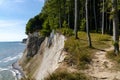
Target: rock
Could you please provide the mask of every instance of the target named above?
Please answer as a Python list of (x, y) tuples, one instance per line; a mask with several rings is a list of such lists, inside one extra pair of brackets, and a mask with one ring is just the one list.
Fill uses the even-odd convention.
[(26, 51), (27, 49), (27, 53), (26, 57), (32, 57), (36, 54), (37, 54), (38, 51), (42, 42), (44, 41), (45, 37), (38, 37), (40, 36), (36, 34), (38, 33), (32, 33), (34, 34), (29, 34), (27, 42), (27, 46)]
[(26, 45), (27, 39), (28, 38), (24, 38), (22, 41), (22, 43), (25, 43)]

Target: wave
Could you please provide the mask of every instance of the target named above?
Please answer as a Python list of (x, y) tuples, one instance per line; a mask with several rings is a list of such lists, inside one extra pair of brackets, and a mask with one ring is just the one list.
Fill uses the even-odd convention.
[(17, 79), (21, 79), (22, 78), (21, 73), (17, 70), (13, 69), (9, 70), (12, 72), (13, 76)]
[(0, 68), (0, 72), (6, 70), (10, 70), (7, 68)]
[(18, 53), (20, 54), (12, 57), (13, 56), (10, 56), (5, 58), (1, 60), (0, 59), (0, 64), (2, 62), (3, 63), (7, 63), (7, 62), (19, 59), (22, 55), (22, 53)]
[[(7, 78), (8, 79), (8, 77), (6, 77), (4, 75), (10, 75), (11, 74), (11, 77), (13, 77), (14, 78), (14, 80), (18, 80), (18, 77), (16, 76), (16, 72), (12, 69), (12, 67), (8, 67), (8, 68), (0, 68), (0, 74), (3, 79), (6, 79)], [(11, 71), (9, 72), (9, 71)], [(12, 72), (10, 73), (10, 72)], [(5, 71), (5, 72), (4, 72)], [(12, 74), (11, 73), (12, 73)], [(9, 77), (10, 77), (10, 76)], [(20, 78), (19, 78), (20, 79)], [(1, 79), (0, 79), (1, 80)], [(11, 80), (11, 79), (10, 79)], [(13, 79), (12, 80), (13, 80)]]
[(12, 76), (16, 79), (15, 80), (21, 79), (22, 78), (21, 73), (17, 70), (13, 69), (12, 66), (7, 67), (9, 68), (0, 68), (0, 75), (2, 71), (8, 71), (12, 72)]

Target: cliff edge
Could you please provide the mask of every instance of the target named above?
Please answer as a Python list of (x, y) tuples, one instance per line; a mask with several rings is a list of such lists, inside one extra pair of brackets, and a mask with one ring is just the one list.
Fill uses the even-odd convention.
[(53, 31), (50, 35), (51, 36), (44, 38), (46, 37), (40, 37), (36, 31), (35, 33), (31, 34), (29, 34), (26, 48), (22, 57), (20, 61), (19, 61), (21, 66), (22, 66), (24, 72), (26, 76), (27, 77), (37, 80), (41, 80), (48, 76), (56, 70), (64, 59), (65, 57), (64, 46), (65, 37), (62, 35), (58, 34), (57, 32), (55, 35)]

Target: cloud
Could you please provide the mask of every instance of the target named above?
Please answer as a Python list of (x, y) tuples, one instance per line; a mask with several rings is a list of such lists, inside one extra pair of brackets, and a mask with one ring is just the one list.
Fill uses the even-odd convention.
[(16, 26), (25, 24), (26, 21), (20, 20), (0, 20), (0, 29), (2, 27), (6, 28), (4, 27), (15, 27)]
[(24, 38), (26, 37), (25, 32), (25, 26), (26, 22), (21, 20), (0, 20), (0, 41), (20, 41)]

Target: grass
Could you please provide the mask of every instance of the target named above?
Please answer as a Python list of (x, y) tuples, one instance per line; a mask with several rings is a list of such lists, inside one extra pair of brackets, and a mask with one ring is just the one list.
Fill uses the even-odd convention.
[(46, 78), (43, 80), (89, 80), (84, 74), (80, 73), (70, 73), (66, 71), (62, 72), (56, 72), (51, 75), (50, 75)]
[(21, 80), (34, 80), (36, 79), (28, 78), (21, 78)]
[(93, 53), (94, 53), (98, 50), (104, 50), (105, 48), (110, 47), (110, 45), (111, 37), (108, 35), (103, 35), (95, 33), (92, 33), (91, 35), (92, 43), (93, 47), (91, 48), (88, 47), (87, 36), (85, 32), (79, 32), (78, 35), (79, 39), (75, 39), (74, 36), (69, 37), (66, 41), (65, 44), (65, 49), (69, 54), (65, 59), (66, 62), (67, 60), (68, 65), (77, 65), (78, 69), (85, 69), (89, 67), (87, 65), (91, 63), (93, 57)]
[(107, 57), (108, 58), (114, 62), (115, 63), (116, 63), (114, 66), (116, 70), (120, 70), (119, 67), (120, 69), (120, 51), (118, 55), (115, 54), (113, 49), (112, 51), (108, 51), (106, 55)]
[(57, 29), (56, 32), (59, 33), (60, 33), (66, 36), (67, 37), (74, 35), (73, 32), (73, 30), (69, 28), (60, 28), (62, 29)]

